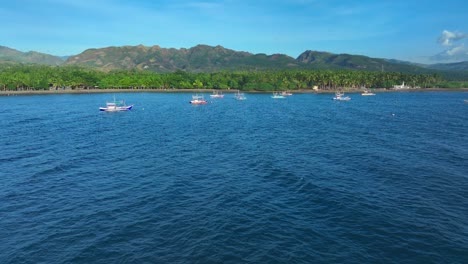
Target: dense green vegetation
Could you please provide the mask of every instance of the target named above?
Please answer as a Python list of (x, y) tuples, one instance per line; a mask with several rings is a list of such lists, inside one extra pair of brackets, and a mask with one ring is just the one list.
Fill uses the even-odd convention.
[(438, 82), (437, 87), (438, 87), (454, 89), (463, 88), (468, 88), (468, 81), (443, 81), (439, 83)]
[(8, 65), (0, 69), (0, 90), (38, 90), (67, 88), (98, 88), (102, 89), (111, 88), (165, 89), (188, 89), (193, 88), (220, 89), (238, 89), (246, 91), (262, 91), (310, 89), (316, 85), (319, 89), (356, 88), (362, 87), (379, 88), (388, 88), (403, 82), (409, 86), (430, 87), (467, 87), (468, 83), (464, 82), (445, 82), (440, 75), (432, 74), (409, 74), (394, 72), (374, 72), (343, 70), (297, 70), (226, 72), (204, 73), (189, 73), (180, 70), (172, 73), (158, 73), (141, 70), (119, 70), (107, 72), (74, 66), (61, 67), (53, 66), (27, 65)]

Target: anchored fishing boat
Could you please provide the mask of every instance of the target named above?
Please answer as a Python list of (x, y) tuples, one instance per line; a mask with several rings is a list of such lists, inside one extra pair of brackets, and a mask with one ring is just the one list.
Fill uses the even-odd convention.
[(376, 94), (372, 92), (371, 91), (366, 89), (363, 93), (360, 94), (363, 96), (373, 96)]
[(240, 93), (240, 91), (239, 91), (235, 94), (234, 98), (237, 100), (246, 100), (247, 98), (245, 97), (244, 93)]
[(213, 94), (210, 95), (211, 98), (223, 98), (224, 96), (225, 95), (221, 93), (223, 92), (217, 91), (213, 91)]
[(126, 111), (131, 110), (133, 107), (133, 105), (131, 105), (127, 106), (123, 100), (118, 100), (120, 101), (115, 100), (115, 96), (114, 99), (114, 100), (110, 102), (106, 102), (106, 107), (100, 107), (99, 110), (102, 111), (111, 112)]
[(198, 105), (201, 104), (206, 104), (209, 102), (205, 100), (203, 95), (201, 95), (195, 94), (197, 95), (192, 95), (192, 100), (189, 102), (192, 104)]
[(271, 97), (271, 98), (276, 99), (284, 99), (285, 97), (285, 96), (278, 92), (274, 92), (272, 96)]
[(344, 101), (348, 101), (352, 99), (348, 96), (344, 96), (344, 93), (339, 91), (338, 90), (335, 94), (335, 97), (333, 97), (333, 100)]

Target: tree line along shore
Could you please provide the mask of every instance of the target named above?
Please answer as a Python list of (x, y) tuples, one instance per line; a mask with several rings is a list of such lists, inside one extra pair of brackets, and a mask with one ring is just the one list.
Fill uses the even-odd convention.
[(159, 73), (142, 70), (120, 70), (104, 71), (74, 66), (63, 67), (35, 65), (17, 65), (0, 68), (0, 92), (5, 93), (20, 92), (24, 93), (31, 92), (69, 93), (80, 92), (150, 91), (166, 92), (199, 90), (239, 90), (247, 92), (293, 91), (300, 92), (327, 92), (339, 90), (356, 91), (367, 88), (387, 90), (403, 83), (406, 88), (418, 90), (430, 88), (468, 88), (468, 81), (449, 81), (437, 74), (409, 74), (397, 72), (377, 72), (342, 70), (298, 70), (227, 72), (197, 73), (181, 71), (170, 73)]
[[(135, 89), (129, 89), (121, 88), (119, 89), (80, 89), (36, 90), (0, 90), (0, 96), (25, 95), (38, 95), (61, 94), (88, 94), (111, 93), (137, 93), (141, 92), (150, 93), (212, 93), (214, 89)], [(443, 92), (441, 91), (450, 92), (468, 92), (468, 88), (432, 88), (410, 89), (397, 89), (377, 88), (373, 88), (372, 91), (378, 93), (405, 92)], [(294, 90), (294, 94), (329, 94), (336, 93), (337, 90), (312, 90), (306, 89), (304, 90)], [(346, 93), (362, 93), (364, 89), (347, 89)], [(229, 89), (227, 90), (216, 90), (229, 95), (229, 93), (235, 94), (238, 90)], [(271, 93), (276, 91), (246, 91), (246, 93)]]

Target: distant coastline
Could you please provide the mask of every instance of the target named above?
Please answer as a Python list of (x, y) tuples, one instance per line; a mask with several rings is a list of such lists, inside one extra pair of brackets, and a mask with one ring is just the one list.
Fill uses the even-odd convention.
[[(62, 94), (84, 94), (107, 93), (140, 93), (144, 92), (153, 93), (212, 93), (214, 89), (76, 89), (74, 90), (43, 90), (9, 91), (0, 91), (0, 96), (19, 95), (39, 95)], [(398, 89), (400, 90), (393, 89), (377, 88), (371, 90), (377, 93), (398, 92), (432, 92), (436, 91), (453, 92), (468, 92), (468, 88), (432, 88), (410, 89)], [(335, 93), (337, 90), (323, 90), (303, 89), (301, 90), (293, 90), (292, 93), (301, 94), (311, 93), (320, 94)], [(347, 93), (361, 93), (363, 89), (343, 89)], [(275, 91), (242, 91), (246, 93), (271, 93)], [(237, 92), (236, 88), (231, 90), (220, 90), (224, 93), (233, 93)]]

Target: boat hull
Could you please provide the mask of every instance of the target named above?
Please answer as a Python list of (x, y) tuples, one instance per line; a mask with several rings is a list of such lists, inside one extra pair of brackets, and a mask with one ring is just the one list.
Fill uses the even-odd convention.
[(237, 93), (236, 95), (235, 93), (234, 99), (239, 100), (246, 100), (246, 98), (244, 94), (242, 93)]
[(190, 104), (199, 105), (203, 104), (207, 104), (208, 102), (204, 100), (194, 100), (190, 101)]
[(333, 100), (340, 101), (348, 101), (352, 99), (349, 97), (334, 97)]
[(99, 109), (100, 111), (111, 112), (128, 111), (132, 109), (133, 107), (133, 105), (129, 105), (131, 106), (117, 107), (100, 107)]

